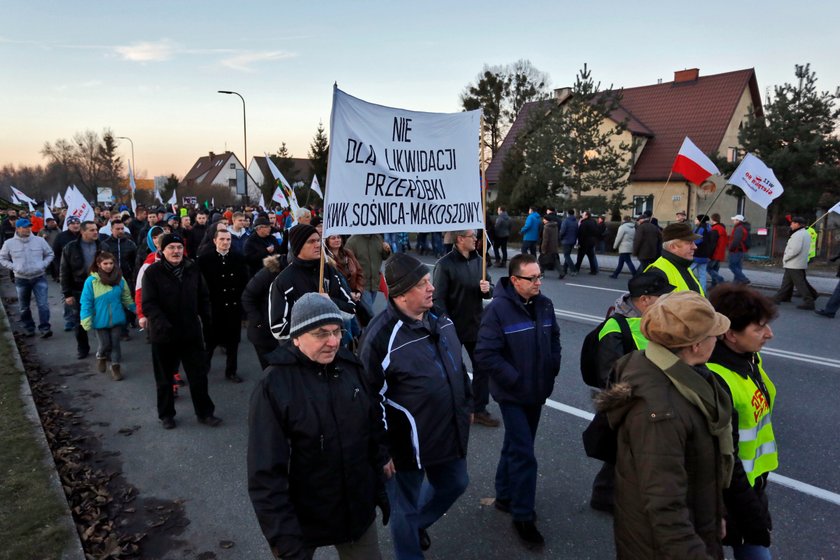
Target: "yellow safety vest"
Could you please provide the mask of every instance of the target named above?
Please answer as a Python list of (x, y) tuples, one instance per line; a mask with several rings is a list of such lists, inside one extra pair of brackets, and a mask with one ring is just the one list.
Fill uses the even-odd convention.
[[(641, 318), (637, 317), (633, 317), (629, 318), (625, 318), (628, 324), (636, 348), (643, 351), (647, 346), (649, 341), (640, 333), (640, 326)], [(599, 333), (598, 337), (599, 341), (605, 336), (612, 333), (621, 333), (621, 329), (616, 319), (611, 317), (611, 318), (607, 320)]]
[(707, 367), (727, 383), (731, 393), (734, 407), (738, 414), (738, 425), (739, 435), (738, 454), (750, 484), (754, 485), (755, 478), (778, 468), (778, 452), (771, 421), (772, 411), (775, 404), (775, 387), (763, 369), (760, 356), (758, 356), (758, 370), (768, 393), (768, 399), (766, 399), (756, 383), (750, 377), (744, 378), (739, 374), (719, 364), (707, 363)]
[(656, 268), (664, 272), (669, 283), (675, 287), (675, 291), (697, 291), (702, 296), (706, 297), (703, 288), (691, 270), (687, 269), (689, 275), (693, 280), (698, 290), (692, 290), (685, 281), (679, 270), (670, 261), (663, 257), (657, 259), (645, 269), (645, 273), (652, 268)]
[(811, 239), (808, 259), (811, 260), (816, 256), (817, 245), (817, 241), (818, 235), (816, 231), (813, 227), (808, 227), (807, 231), (808, 231)]

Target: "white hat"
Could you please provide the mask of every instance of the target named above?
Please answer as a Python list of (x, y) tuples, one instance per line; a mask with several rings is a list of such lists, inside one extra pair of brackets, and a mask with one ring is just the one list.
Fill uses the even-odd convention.
[(739, 213), (731, 218), (731, 220), (736, 220), (742, 222), (746, 221), (745, 220), (745, 217)]

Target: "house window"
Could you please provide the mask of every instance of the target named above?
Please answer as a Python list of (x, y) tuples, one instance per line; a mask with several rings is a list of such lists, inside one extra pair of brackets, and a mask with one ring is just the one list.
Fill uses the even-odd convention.
[(744, 215), (745, 213), (745, 203), (746, 197), (742, 195), (737, 197), (737, 201), (736, 210), (736, 214)]
[(634, 215), (638, 216), (642, 214), (646, 211), (653, 212), (653, 208), (654, 196), (652, 194), (644, 196), (634, 196), (633, 201)]
[(230, 169), (236, 169), (236, 167), (235, 163), (231, 163), (230, 165)]
[(236, 179), (234, 178), (232, 178), (228, 180), (229, 186), (231, 188), (236, 188)]

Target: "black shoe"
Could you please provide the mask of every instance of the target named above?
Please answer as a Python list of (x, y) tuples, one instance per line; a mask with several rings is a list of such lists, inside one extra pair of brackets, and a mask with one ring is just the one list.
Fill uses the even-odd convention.
[(589, 504), (592, 509), (603, 512), (611, 514), (614, 512), (614, 504), (608, 502), (596, 500), (591, 499)]
[(51, 330), (49, 330), (40, 333), (40, 337), (43, 339), (45, 339), (49, 338), (53, 336), (53, 334)]
[(835, 313), (831, 313), (823, 309), (815, 309), (814, 312), (819, 315), (825, 317), (829, 318), (833, 318), (835, 317)]
[(618, 279), (618, 275), (610, 275), (609, 278), (614, 279)]
[(81, 360), (87, 358), (89, 354), (89, 349), (87, 350), (79, 350), (77, 353), (77, 359)]
[(514, 521), (513, 524), (520, 539), (527, 547), (531, 548), (542, 547), (544, 544), (544, 539), (533, 521)]
[(226, 379), (231, 382), (234, 383), (242, 383), (243, 379), (238, 376), (237, 374), (232, 374), (234, 375), (226, 375)]
[(494, 501), (494, 507), (501, 512), (511, 514), (511, 503), (509, 499), (502, 499), (496, 498)]
[(211, 414), (211, 415), (204, 417), (198, 417), (198, 423), (206, 425), (210, 427), (217, 427), (222, 423), (222, 419), (218, 418)]
[(815, 312), (815, 306), (813, 303), (807, 304), (809, 303), (802, 303), (804, 304), (796, 305), (797, 309), (808, 310), (814, 310)]
[(426, 529), (421, 528), (419, 531), (419, 542), (421, 551), (427, 551), (431, 546), (431, 540), (429, 535)]
[(175, 421), (173, 417), (163, 417), (165, 418), (161, 418), (161, 423), (163, 428), (167, 430), (175, 429), (176, 425)]

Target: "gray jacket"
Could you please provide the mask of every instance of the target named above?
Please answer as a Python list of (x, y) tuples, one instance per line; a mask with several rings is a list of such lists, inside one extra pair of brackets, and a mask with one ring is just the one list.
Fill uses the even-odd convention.
[(803, 270), (807, 269), (808, 263), (808, 257), (810, 250), (810, 245), (811, 239), (806, 227), (801, 227), (794, 232), (789, 239), (785, 248), (783, 259), (783, 267), (789, 269), (798, 269)]
[(632, 253), (635, 236), (635, 224), (631, 222), (625, 222), (618, 228), (613, 248), (618, 250), (619, 253)]
[(13, 271), (16, 276), (25, 279), (31, 279), (36, 278), (44, 274), (46, 269), (54, 258), (54, 252), (43, 238), (34, 235), (24, 238), (16, 235), (5, 242), (0, 250), (0, 265)]

